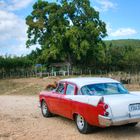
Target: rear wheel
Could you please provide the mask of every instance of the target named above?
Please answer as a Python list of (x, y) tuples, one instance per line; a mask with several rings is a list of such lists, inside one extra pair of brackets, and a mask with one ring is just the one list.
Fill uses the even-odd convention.
[(134, 127), (139, 123), (137, 122), (133, 123), (126, 124), (126, 126)]
[(43, 100), (41, 103), (41, 111), (43, 116), (46, 117), (51, 117), (52, 115), (52, 113), (50, 112), (48, 107), (45, 101)]
[(78, 114), (78, 116), (77, 114), (75, 120), (76, 124), (77, 128), (78, 128), (79, 132), (85, 134), (91, 132), (91, 128), (92, 128), (85, 120), (82, 116)]

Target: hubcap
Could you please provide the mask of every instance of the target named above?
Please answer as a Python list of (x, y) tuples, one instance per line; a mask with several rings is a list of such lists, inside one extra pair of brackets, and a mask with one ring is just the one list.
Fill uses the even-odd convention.
[(44, 115), (46, 115), (48, 110), (48, 109), (45, 102), (42, 104), (42, 110)]
[(77, 125), (80, 130), (82, 130), (84, 127), (84, 118), (80, 115), (78, 115), (77, 118)]

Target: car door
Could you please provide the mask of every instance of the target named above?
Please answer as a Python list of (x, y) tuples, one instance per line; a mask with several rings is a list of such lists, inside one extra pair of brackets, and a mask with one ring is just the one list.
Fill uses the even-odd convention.
[(65, 83), (59, 83), (57, 88), (55, 88), (57, 89), (53, 91), (49, 99), (49, 104), (52, 112), (56, 114), (59, 114), (59, 110), (60, 110), (59, 104), (61, 96), (62, 95), (64, 95), (65, 89)]
[(65, 94), (60, 96), (59, 107), (60, 107), (59, 114), (68, 118), (72, 118), (72, 100), (68, 99), (67, 96), (72, 95), (70, 96), (75, 96), (76, 89), (76, 85), (75, 85), (71, 83), (67, 83), (66, 86)]

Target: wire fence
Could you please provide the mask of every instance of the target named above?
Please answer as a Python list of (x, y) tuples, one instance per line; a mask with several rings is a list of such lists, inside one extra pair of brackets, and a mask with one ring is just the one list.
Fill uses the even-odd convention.
[(4, 79), (15, 78), (24, 78), (35, 77), (36, 75), (35, 71), (25, 71), (23, 72), (19, 71), (17, 72), (0, 72), (0, 79)]
[(133, 73), (129, 72), (117, 71), (109, 71), (111, 72), (98, 70), (95, 71), (87, 69), (88, 70), (78, 70), (64, 71), (60, 70), (62, 71), (55, 71), (51, 72), (41, 71), (40, 72), (33, 70), (28, 70), (16, 71), (2, 72), (1, 70), (0, 75), (0, 79), (4, 79), (17, 78), (21, 78), (38, 77), (47, 77), (64, 76), (62, 77), (68, 76), (72, 77), (73, 76), (90, 76), (99, 77), (97, 76), (102, 77), (109, 77), (117, 80), (120, 81), (125, 84), (139, 84), (140, 86), (140, 72)]

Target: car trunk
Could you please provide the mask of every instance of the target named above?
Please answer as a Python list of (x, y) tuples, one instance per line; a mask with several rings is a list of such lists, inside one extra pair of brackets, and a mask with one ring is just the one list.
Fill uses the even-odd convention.
[(105, 95), (104, 98), (104, 102), (108, 104), (110, 106), (113, 119), (117, 119), (118, 117), (118, 119), (122, 117), (132, 117), (138, 115), (140, 115), (140, 96), (131, 94), (118, 94), (114, 95)]

